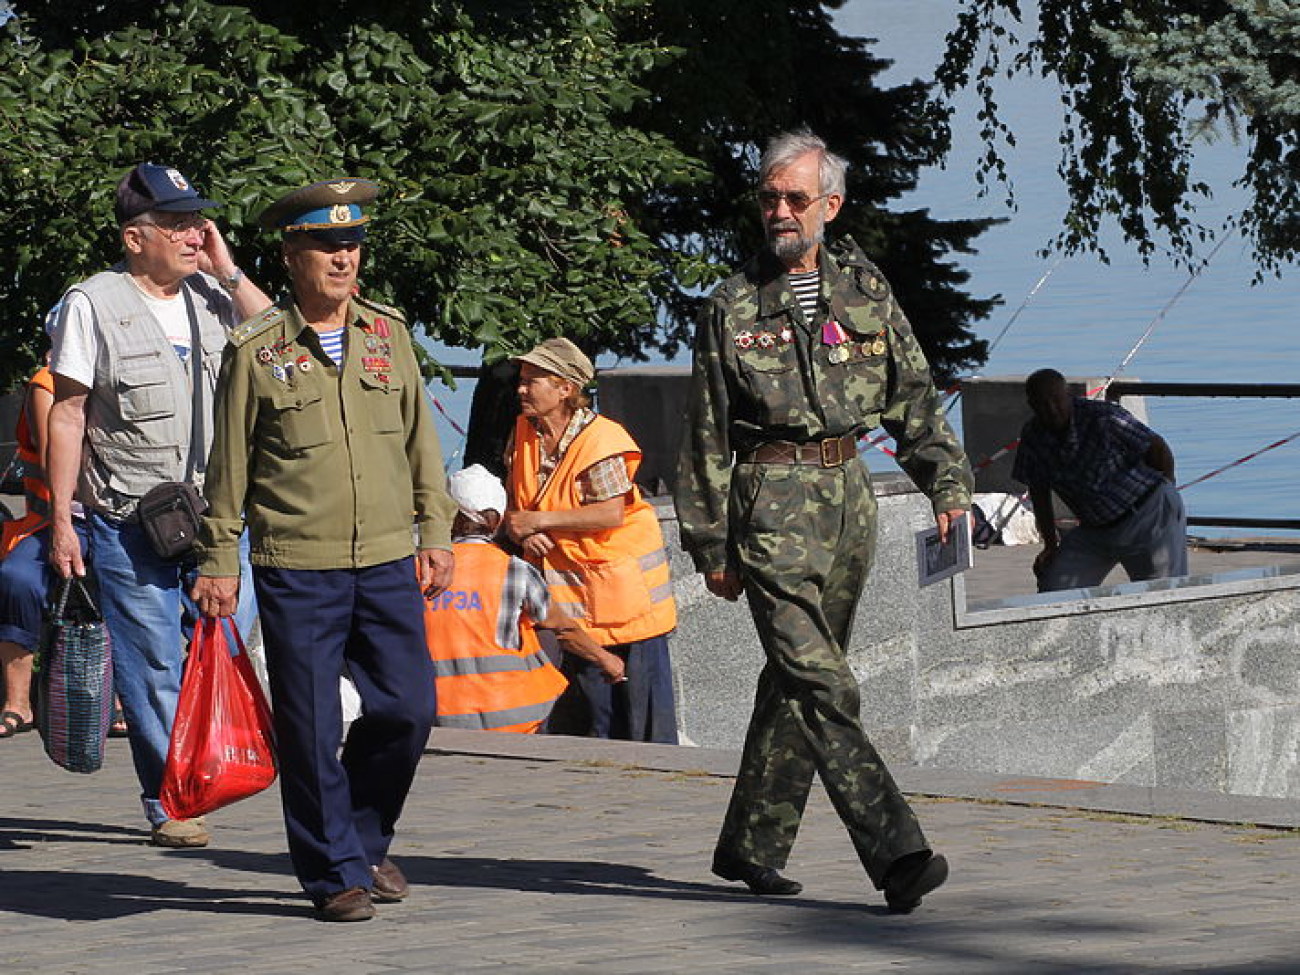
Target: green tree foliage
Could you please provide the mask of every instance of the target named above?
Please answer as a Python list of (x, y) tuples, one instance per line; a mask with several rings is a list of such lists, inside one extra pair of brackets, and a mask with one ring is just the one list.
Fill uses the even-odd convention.
[(1245, 143), (1243, 170), (1237, 182), (1249, 191), (1246, 206), (1232, 221), (1252, 242), (1259, 268), (1274, 271), (1295, 258), (1300, 239), (1297, 178), (1300, 173), (1300, 5), (1282, 0), (1039, 0), (1034, 21), (1016, 0), (964, 0), (957, 25), (951, 34), (941, 80), (949, 93), (973, 85), (981, 100), (980, 122), (989, 148), (983, 174), (1003, 176), (1002, 155), (1015, 138), (998, 113), (998, 83), (1017, 72), (1035, 73), (1059, 81), (1064, 111), (1060, 170), (1071, 197), (1064, 228), (1054, 244), (1069, 252), (1099, 248), (1096, 236), (1104, 223), (1114, 221), (1145, 258), (1164, 247), (1180, 259), (1193, 260), (1198, 246), (1217, 232), (1197, 222), (1196, 207), (1215, 189), (1196, 177), (1194, 151), (1202, 139), (1230, 137)]
[(920, 83), (882, 90), (872, 80), (887, 63), (833, 30), (826, 1), (720, 0), (413, 0), (384, 4), (266, 0), (237, 4), (198, 0), (115, 0), (103, 3), (24, 0), (0, 31), (0, 181), (14, 256), (0, 280), (0, 386), (17, 383), (36, 361), (42, 314), (69, 283), (113, 262), (119, 250), (112, 218), (112, 190), (120, 175), (141, 159), (175, 164), (225, 207), (218, 216), (248, 273), (273, 290), (283, 284), (274, 238), (255, 230), (255, 215), (283, 189), (338, 174), (365, 175), (385, 184), (362, 278), (366, 293), (400, 306), (440, 342), (482, 351), (487, 382), (465, 457), (490, 461), (498, 452), (508, 374), (493, 367), (547, 335), (568, 334), (593, 354), (609, 351), (634, 359), (678, 349), (689, 333), (698, 295), (761, 242), (751, 191), (758, 151), (772, 133), (806, 122), (851, 159), (850, 205), (835, 228), (852, 233), (891, 276), (940, 375), (982, 361), (984, 350), (969, 328), (995, 304), (963, 293), (966, 275), (955, 263), (987, 222), (932, 220), (925, 211), (886, 210), (948, 147), (945, 119)]
[(341, 3), (224, 5), (202, 1), (73, 5), (25, 0), (0, 37), (0, 182), (16, 256), (9, 273), (0, 278), (0, 314), (9, 325), (0, 341), (1, 380), (11, 385), (31, 369), (42, 315), (68, 283), (116, 259), (111, 196), (118, 176), (141, 159), (173, 163), (225, 205), (220, 217), (258, 281), (276, 284), (275, 240), (255, 232), (253, 218), (280, 190), (344, 172), (376, 178), (386, 186), (363, 276), (366, 292), (403, 307), (443, 342), (480, 349), (491, 363), (547, 335), (568, 334), (588, 347), (634, 355), (655, 327), (655, 296), (707, 278), (712, 268), (684, 243), (668, 251), (633, 220), (631, 204), (648, 193), (703, 179), (708, 174), (667, 140), (626, 124), (627, 110), (646, 94), (633, 80), (666, 55), (660, 48), (616, 41), (611, 15), (620, 1), (530, 3), (525, 18), (428, 3), (374, 5), (365, 11)]
[[(656, 95), (633, 110), (639, 124), (668, 136), (683, 152), (704, 161), (712, 180), (666, 188), (651, 200), (642, 222), (667, 242), (697, 238), (730, 266), (738, 263), (761, 246), (762, 234), (753, 196), (758, 158), (767, 139), (779, 132), (806, 124), (849, 160), (848, 204), (829, 232), (851, 234), (885, 271), (913, 322), (928, 357), (941, 379), (984, 361), (987, 345), (973, 336), (971, 325), (989, 314), (998, 299), (974, 298), (962, 290), (969, 277), (953, 256), (971, 252), (974, 240), (992, 221), (983, 220), (939, 221), (923, 210), (901, 212), (886, 207), (915, 186), (921, 169), (939, 163), (950, 146), (947, 116), (921, 81), (883, 89), (874, 80), (891, 62), (872, 55), (865, 42), (838, 34), (827, 11), (842, 3), (807, 0), (654, 0), (630, 12), (626, 32), (635, 40), (674, 47), (682, 56), (659, 64), (644, 82)], [(687, 290), (669, 294), (673, 339), (688, 331), (698, 296)]]

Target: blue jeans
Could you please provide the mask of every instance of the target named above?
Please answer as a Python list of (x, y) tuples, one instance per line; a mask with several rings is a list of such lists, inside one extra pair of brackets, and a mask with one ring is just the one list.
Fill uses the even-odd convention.
[[(58, 576), (48, 562), (50, 530), (46, 527), (20, 541), (0, 563), (0, 641), (15, 644), (33, 653), (39, 641), (44, 609), (49, 599), (58, 594)], [(85, 528), (78, 518), (73, 523), (84, 552), (86, 547)]]
[(1128, 515), (1115, 524), (1103, 528), (1080, 525), (1066, 533), (1054, 558), (1039, 581), (1039, 592), (1099, 586), (1116, 565), (1122, 565), (1132, 582), (1188, 575), (1187, 528), (1185, 508), (1177, 488), (1171, 483), (1162, 481), (1152, 493)]
[[(167, 819), (158, 798), (180, 689), (185, 647), (198, 612), (187, 594), (196, 574), (194, 564), (165, 562), (155, 554), (139, 525), (132, 521), (115, 523), (94, 512), (89, 516), (91, 569), (98, 584), (100, 604), (111, 638), (115, 689), (127, 721), (128, 737), (146, 816), (154, 827)], [(256, 612), (250, 579), (241, 590), (241, 601), (249, 604), (244, 614), (249, 621)], [(241, 548), (243, 574), (248, 576), (246, 550)]]

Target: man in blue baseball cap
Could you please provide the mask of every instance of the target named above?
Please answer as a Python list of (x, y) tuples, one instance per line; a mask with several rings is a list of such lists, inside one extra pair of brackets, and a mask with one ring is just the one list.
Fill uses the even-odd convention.
[(271, 302), (239, 271), (217, 227), (202, 211), (218, 206), (173, 167), (142, 162), (120, 179), (114, 204), (124, 259), (113, 267), (73, 286), (60, 300), (51, 332), (55, 400), (49, 419), (48, 475), (51, 492), (51, 563), (63, 577), (87, 573), (71, 518), (74, 496), (86, 509), (93, 564), (112, 644), (116, 691), (128, 722), (128, 735), (153, 845), (168, 847), (205, 846), (209, 834), (202, 820), (171, 820), (158, 799), (182, 673), (182, 579), (194, 571), (193, 557), (173, 562), (154, 553), (135, 514), (140, 499), (162, 483), (185, 481), (201, 486), (210, 437), (217, 365), (229, 328)]
[[(422, 594), (440, 593), (452, 578), (450, 529), (456, 506), (447, 493), (441, 452), (405, 318), (400, 312), (355, 294), (374, 183), (346, 176), (287, 192), (267, 208), (258, 222), (280, 233), (293, 296), (244, 323), (233, 334), (222, 365), (216, 428), (205, 491), (210, 507), (203, 522), (200, 574), (192, 594), (201, 611), (218, 617), (234, 613), (240, 602), (236, 544), (246, 520), (273, 702), (286, 833), (294, 871), (323, 921), (360, 921), (375, 916), (374, 902), (393, 903), (408, 897), (409, 885), (387, 851), (436, 713), (433, 666), (425, 642)], [(343, 738), (338, 677), (346, 666), (361, 697), (362, 712)]]

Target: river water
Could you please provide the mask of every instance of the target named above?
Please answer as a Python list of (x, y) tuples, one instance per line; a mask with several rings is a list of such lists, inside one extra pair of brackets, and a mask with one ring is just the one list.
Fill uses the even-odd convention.
[[(897, 204), (903, 208), (927, 208), (940, 218), (1006, 217), (1010, 220), (975, 241), (980, 253), (960, 256), (959, 264), (972, 273), (967, 288), (978, 296), (1000, 294), (1006, 303), (976, 330), (990, 342), (1004, 332), (981, 375), (1020, 375), (1048, 365), (1068, 375), (1193, 382), (1291, 382), (1298, 351), (1297, 311), (1300, 307), (1300, 275), (1290, 268), (1283, 277), (1252, 286), (1254, 267), (1240, 238), (1230, 239), (1196, 278), (1159, 256), (1147, 266), (1115, 234), (1105, 237), (1112, 263), (1086, 255), (1061, 260), (1036, 254), (1054, 234), (1066, 206), (1056, 171), (1060, 122), (1059, 97), (1048, 82), (1018, 81), (1006, 87), (1000, 103), (1019, 143), (1007, 157), (1016, 201), (1009, 207), (1002, 190), (982, 197), (973, 173), (981, 147), (970, 101), (964, 102), (954, 122), (954, 147), (946, 167), (925, 172), (916, 191)], [(1168, 439), (1177, 457), (1180, 481), (1187, 482), (1300, 430), (1300, 412), (1292, 400), (1148, 399), (1149, 423)], [(895, 84), (917, 78), (931, 80), (958, 5), (950, 0), (850, 0), (836, 17), (842, 33), (878, 39), (873, 51), (896, 62), (877, 83)], [(1287, 518), (1297, 517), (1291, 483), (1300, 453), (1300, 438), (1186, 490), (1188, 513), (1205, 516)], [(1198, 211), (1201, 222), (1216, 226), (1241, 198), (1230, 185), (1242, 170), (1242, 151), (1227, 142), (1197, 150), (1198, 174), (1216, 190), (1216, 198)], [(433, 387), (439, 401), (462, 427), (469, 410), (469, 383), (455, 392)], [(438, 417), (448, 454), (455, 454), (462, 439), (449, 420)], [(471, 352), (434, 348), (447, 362), (473, 363)], [(878, 454), (868, 462), (876, 469), (888, 465)], [(1150, 336), (1132, 352), (1149, 328)]]

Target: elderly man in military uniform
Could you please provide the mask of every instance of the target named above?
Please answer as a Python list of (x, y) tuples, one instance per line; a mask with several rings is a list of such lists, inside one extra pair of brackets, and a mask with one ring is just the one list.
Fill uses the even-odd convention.
[(831, 248), (822, 242), (825, 228), (845, 203), (844, 162), (807, 130), (775, 137), (761, 161), (758, 201), (769, 247), (711, 294), (702, 311), (695, 343), (693, 378), (675, 496), (683, 543), (713, 594), (732, 601), (745, 593), (766, 655), (737, 779), (713, 858), (713, 872), (763, 895), (796, 895), (802, 886), (781, 874), (793, 845), (814, 773), (819, 775), (870, 879), (894, 912), (909, 912), (948, 877), (946, 860), (932, 852), (915, 817), (862, 728), (859, 688), (845, 657), (851, 622), (873, 556), (877, 504), (855, 442), (867, 430), (881, 425), (898, 440), (897, 461), (931, 500), (941, 533), (970, 506), (971, 473), (964, 454), (946, 420), (925, 359), (885, 277), (848, 238)]
[[(424, 639), (422, 592), (435, 595), (451, 578), (450, 525), (456, 507), (447, 494), (441, 454), (406, 322), (398, 311), (354, 295), (368, 216), (362, 209), (379, 191), (371, 181), (347, 178), (317, 183), (284, 195), (260, 215), (261, 224), (282, 232), (282, 255), (291, 280), (292, 298), (245, 322), (233, 334), (222, 364), (206, 496), (211, 506), (202, 533), (200, 572), (193, 594), (201, 612), (229, 616), (237, 605), (236, 543), (246, 519), (250, 531), (254, 584), (261, 614), (275, 719), (284, 815), (293, 867), (323, 921), (357, 921), (374, 916), (374, 903), (406, 898), (410, 887), (387, 851), (435, 716), (434, 673)], [(363, 704), (338, 753), (343, 726), (338, 676), (347, 668)]]

